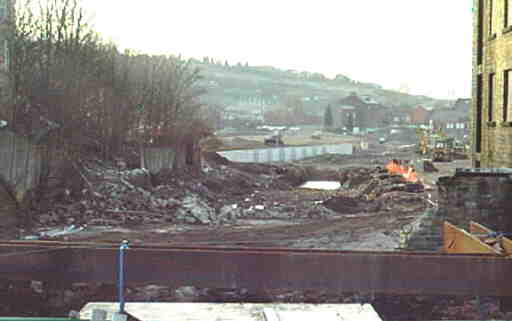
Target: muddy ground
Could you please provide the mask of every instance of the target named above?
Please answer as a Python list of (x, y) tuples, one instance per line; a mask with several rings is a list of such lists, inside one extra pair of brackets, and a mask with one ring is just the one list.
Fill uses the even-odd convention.
[[(402, 228), (414, 221), (436, 202), (435, 182), (438, 177), (453, 174), (456, 168), (470, 166), (468, 160), (434, 164), (440, 171), (432, 173), (418, 171), (425, 184), (422, 188), (404, 181), (402, 177), (388, 174), (383, 168), (391, 159), (408, 159), (414, 164), (422, 164), (411, 147), (398, 142), (382, 144), (370, 141), (370, 148), (350, 156), (326, 155), (289, 164), (244, 164), (232, 163), (213, 153), (206, 154), (202, 172), (160, 173), (154, 176), (139, 170), (129, 170), (99, 162), (89, 164), (85, 173), (89, 184), (79, 193), (66, 191), (54, 197), (46, 207), (32, 209), (33, 227), (20, 229), (19, 238), (36, 239), (73, 240), (118, 243), (125, 238), (133, 244), (156, 243), (197, 245), (237, 245), (261, 247), (280, 247), (329, 249), (394, 251), (400, 247), (399, 233)], [(482, 313), (472, 298), (378, 296), (371, 299), (380, 315), (386, 320), (417, 320), (449, 317), (463, 319)], [(235, 301), (248, 298), (254, 301), (278, 300), (286, 302), (358, 302), (358, 297), (328, 298), (316, 293), (289, 293), (258, 294), (244, 293), (237, 290), (193, 289), (171, 289), (157, 285), (149, 285), (144, 288), (130, 289), (127, 296), (130, 301), (171, 301), (176, 300), (195, 301)], [(89, 300), (116, 300), (115, 287), (103, 285), (85, 285), (67, 290), (67, 297), (59, 300), (51, 299), (46, 291), (25, 284), (26, 294), (34, 297), (34, 308), (17, 310), (15, 301), (6, 304), (17, 286), (7, 288), (0, 295), (4, 300), (0, 305), (0, 313), (46, 314), (61, 315), (65, 310), (78, 309)], [(336, 191), (305, 190), (298, 187), (307, 180), (332, 180), (340, 182), (343, 187)], [(496, 300), (489, 299), (488, 310), (496, 314)]]
[[(139, 208), (136, 203), (132, 209), (119, 209), (118, 204), (111, 205), (115, 210), (105, 210), (92, 205), (87, 209), (82, 209), (75, 214), (54, 212), (42, 216), (55, 218), (50, 222), (42, 220), (39, 225), (39, 230), (43, 230), (50, 225), (53, 229), (64, 228), (62, 220), (88, 226), (84, 231), (55, 239), (120, 242), (123, 238), (135, 243), (175, 243), (221, 245), (231, 245), (242, 244), (263, 247), (270, 246), (283, 247), (373, 250), (395, 250), (399, 245), (399, 232), (401, 228), (418, 218), (429, 205), (427, 199), (435, 201), (435, 180), (441, 176), (453, 174), (455, 168), (469, 166), (469, 161), (457, 161), (450, 163), (436, 163), (439, 173), (419, 173), (431, 189), (418, 193), (409, 193), (399, 190), (385, 191), (373, 199), (367, 200), (369, 192), (359, 191), (375, 176), (381, 175), (377, 168), (382, 167), (392, 159), (417, 159), (417, 155), (411, 150), (403, 150), (399, 145), (373, 144), (369, 151), (360, 152), (352, 156), (326, 155), (288, 164), (236, 164), (217, 157), (208, 157), (206, 174), (178, 177), (159, 177), (163, 184), (155, 188), (143, 187), (154, 195), (161, 194), (160, 199), (165, 199), (167, 203), (164, 208), (158, 207)], [(347, 175), (353, 175), (352, 181), (340, 191), (322, 191), (299, 189), (304, 180), (346, 180)], [(204, 207), (209, 216), (200, 221), (189, 218), (179, 218), (164, 212), (181, 212), (180, 205), (189, 201), (191, 206)], [(125, 193), (135, 204), (137, 191), (121, 191), (116, 195), (119, 199)], [(387, 180), (383, 185), (392, 186), (394, 182)], [(73, 207), (72, 202), (63, 206)]]

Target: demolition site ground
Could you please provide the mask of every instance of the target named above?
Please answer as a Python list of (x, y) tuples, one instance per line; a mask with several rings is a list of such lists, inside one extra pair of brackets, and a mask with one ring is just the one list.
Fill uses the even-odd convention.
[[(412, 147), (394, 143), (381, 144), (370, 142), (368, 150), (345, 156), (330, 154), (291, 163), (273, 164), (233, 163), (215, 153), (205, 153), (203, 170), (176, 173), (163, 171), (154, 176), (140, 169), (127, 170), (98, 161), (89, 161), (80, 176), (87, 182), (79, 194), (66, 192), (56, 193), (47, 202), (48, 206), (32, 209), (32, 227), (20, 229), (17, 238), (80, 241), (97, 241), (118, 243), (125, 238), (133, 244), (154, 243), (259, 247), (279, 247), (354, 250), (400, 251), (400, 231), (414, 222), (428, 209), (436, 206), (436, 181), (438, 177), (454, 174), (455, 168), (469, 166), (469, 160), (459, 160), (448, 163), (434, 163), (439, 171), (430, 173), (418, 172), (422, 183), (406, 182), (402, 176), (389, 174), (384, 168), (391, 159), (419, 160)], [(461, 297), (430, 297), (381, 295), (372, 297), (351, 294), (344, 297), (325, 297), (320, 293), (298, 293), (287, 291), (280, 293), (247, 293), (242, 289), (201, 289), (190, 287), (174, 289), (164, 285), (151, 284), (143, 287), (127, 289), (127, 301), (180, 301), (237, 302), (241, 300), (259, 302), (271, 301), (294, 302), (371, 302), (384, 320), (413, 320), (451, 318), (471, 318), (481, 316), (482, 301)], [(115, 285), (95, 284), (76, 284), (59, 294), (34, 281), (29, 284), (11, 283), (0, 292), (0, 314), (39, 314), (61, 315), (72, 309), (80, 309), (87, 301), (116, 301)], [(342, 185), (339, 190), (312, 190), (299, 187), (306, 181), (337, 181)], [(486, 315), (499, 313), (496, 301), (489, 297)], [(28, 299), (21, 307), (14, 298), (20, 292)]]
[[(405, 182), (401, 176), (388, 174), (383, 168), (391, 159), (415, 159), (416, 155), (392, 145), (375, 145), (369, 150), (348, 156), (329, 154), (288, 164), (254, 164), (232, 163), (212, 152), (205, 156), (205, 166), (202, 173), (180, 173), (163, 172), (152, 176), (141, 170), (124, 171), (91, 163), (87, 174), (90, 190), (84, 191), (80, 199), (63, 199), (42, 214), (32, 215), (37, 218), (35, 229), (28, 234), (44, 239), (55, 239), (118, 242), (124, 238), (133, 243), (201, 243), (211, 245), (243, 245), (285, 247), (372, 250), (394, 250), (399, 247), (399, 230), (414, 221), (429, 207), (435, 204), (435, 177), (453, 173), (455, 168), (467, 166), (467, 161), (437, 164), (440, 172), (424, 174), (425, 186)], [(335, 191), (303, 189), (299, 186), (306, 181), (339, 181), (343, 187)], [(71, 225), (75, 230), (65, 231)]]

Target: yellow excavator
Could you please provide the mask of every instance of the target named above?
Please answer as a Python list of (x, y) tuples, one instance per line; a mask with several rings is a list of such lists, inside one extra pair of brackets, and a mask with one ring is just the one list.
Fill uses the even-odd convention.
[(455, 142), (453, 138), (448, 138), (444, 133), (440, 132), (434, 133), (427, 129), (418, 129), (417, 134), (418, 138), (417, 153), (426, 157), (430, 157), (435, 162), (449, 162), (453, 161), (455, 153)]
[(454, 157), (454, 138), (441, 138), (435, 140), (432, 151), (432, 161), (437, 162), (449, 162), (453, 161)]
[(417, 130), (418, 142), (417, 149), (417, 153), (421, 155), (427, 155), (429, 151), (429, 135), (426, 129), (419, 129)]

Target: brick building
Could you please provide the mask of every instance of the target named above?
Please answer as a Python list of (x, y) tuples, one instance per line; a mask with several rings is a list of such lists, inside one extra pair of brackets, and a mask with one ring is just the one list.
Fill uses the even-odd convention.
[(512, 0), (475, 0), (474, 22), (473, 83), (472, 120), (473, 134), (473, 166), (478, 167), (512, 167), (512, 32)]
[(441, 108), (433, 110), (429, 118), (429, 123), (435, 130), (440, 130), (450, 136), (459, 139), (465, 139), (469, 135), (470, 121), (471, 99), (459, 99), (449, 108)]
[(429, 118), (431, 111), (422, 106), (417, 106), (410, 111), (410, 119), (411, 123), (417, 125), (428, 124)]
[(346, 97), (338, 100), (330, 104), (333, 115), (333, 128), (344, 128), (353, 127), (363, 132), (367, 130), (382, 127), (384, 119), (389, 112), (389, 109), (368, 97), (359, 97), (357, 94), (353, 93)]

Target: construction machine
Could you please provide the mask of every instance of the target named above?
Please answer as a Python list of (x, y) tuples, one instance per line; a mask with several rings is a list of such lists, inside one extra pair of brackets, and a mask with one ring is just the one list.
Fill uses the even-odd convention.
[(416, 152), (421, 155), (427, 155), (429, 151), (429, 133), (424, 129), (417, 129), (417, 131), (418, 143)]
[(455, 141), (454, 146), (454, 159), (468, 159), (469, 157), (470, 145), (466, 143), (463, 141)]
[(268, 137), (264, 139), (264, 144), (270, 146), (279, 146), (284, 145), (284, 143), (282, 137), (282, 131), (276, 131), (273, 136)]
[(454, 157), (454, 138), (444, 138), (435, 140), (432, 150), (432, 160), (435, 162), (449, 162), (453, 161)]

